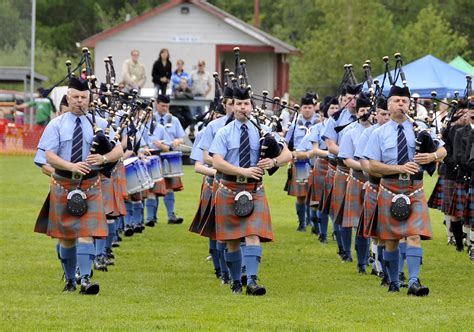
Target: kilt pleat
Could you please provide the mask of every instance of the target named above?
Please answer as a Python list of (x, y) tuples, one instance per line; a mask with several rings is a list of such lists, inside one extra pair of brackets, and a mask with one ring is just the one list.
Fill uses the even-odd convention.
[[(251, 235), (259, 236), (261, 242), (273, 241), (273, 236), (271, 220), (268, 204), (263, 186), (254, 193), (255, 184), (239, 184), (229, 181), (221, 180), (221, 184), (216, 193), (215, 213), (216, 229), (216, 239), (221, 241), (241, 239)], [(239, 217), (234, 214), (234, 195), (231, 191), (238, 192), (245, 190), (252, 193), (254, 204), (254, 209), (251, 215), (244, 217)]]
[(464, 207), (466, 202), (467, 196), (464, 183), (456, 183), (454, 192), (449, 208), (447, 212), (448, 215), (457, 217), (458, 218), (463, 218), (464, 212)]
[(296, 181), (297, 180), (296, 173), (296, 167), (294, 163), (295, 162), (292, 162), (291, 167), (291, 179), (287, 180), (288, 195), (296, 197), (306, 197), (308, 192), (309, 186), (308, 182), (301, 183)]
[(158, 197), (162, 197), (166, 196), (167, 192), (167, 188), (166, 185), (165, 180), (164, 178), (154, 183), (154, 187), (152, 188), (152, 192), (158, 196)]
[(364, 183), (356, 179), (352, 176), (350, 176), (347, 185), (343, 214), (342, 227), (353, 227), (357, 228), (361, 216), (363, 211)]
[(338, 165), (334, 178), (334, 182), (331, 201), (332, 210), (333, 210), (334, 219), (333, 219), (335, 223), (341, 225), (343, 220), (344, 209), (346, 189), (347, 189), (348, 169), (344, 167), (343, 171)]
[(322, 198), (324, 190), (325, 184), (325, 178), (327, 174), (328, 170), (328, 165), (329, 163), (327, 159), (317, 158), (315, 162), (315, 165), (313, 169), (312, 175), (311, 194), (311, 201), (317, 204), (322, 203)]
[(212, 187), (212, 193), (209, 206), (208, 208), (208, 212), (203, 220), (201, 225), (199, 225), (200, 231), (200, 235), (208, 238), (212, 240), (216, 240), (216, 222), (215, 215), (216, 211), (215, 207), (216, 193), (219, 187), (220, 179), (221, 178), (220, 174), (216, 174)]
[(210, 205), (212, 196), (212, 190), (213, 178), (205, 176), (201, 187), (201, 192), (199, 205), (197, 211), (193, 220), (190, 226), (189, 231), (195, 233), (200, 234), (201, 228), (204, 224), (204, 220), (206, 219), (210, 209)]
[(449, 210), (453, 197), (454, 193), (456, 189), (456, 183), (454, 180), (450, 180), (445, 178), (444, 181), (443, 192), (442, 203), (442, 207), (441, 211), (445, 214), (449, 215)]
[(428, 206), (431, 208), (440, 210), (442, 209), (443, 195), (444, 180), (444, 176), (440, 175), (438, 179), (431, 195), (428, 201)]
[(366, 238), (373, 237), (377, 237), (376, 229), (377, 207), (378, 185), (368, 182), (365, 191), (364, 195), (363, 212), (362, 216), (363, 220), (363, 236)]
[(423, 187), (423, 181), (417, 181), (404, 181), (396, 179), (381, 179), (377, 201), (378, 210), (377, 221), (377, 233), (379, 238), (383, 240), (398, 240), (410, 236), (419, 235), (423, 241), (432, 238), (432, 233), (430, 219), (427, 208), (427, 204), (423, 188), (411, 197), (410, 196), (412, 212), (407, 220), (402, 222), (398, 221), (391, 216), (390, 209), (392, 202), (393, 195), (382, 188), (389, 189), (392, 193), (399, 194), (403, 193), (408, 195)]
[(325, 178), (324, 179), (324, 188), (322, 197), (322, 201), (320, 205), (322, 213), (330, 215), (331, 219), (335, 220), (334, 219), (334, 215), (331, 202), (332, 200), (332, 194), (334, 182), (334, 178), (336, 170), (336, 167), (330, 164), (329, 163), (327, 174)]
[(170, 189), (176, 192), (181, 191), (184, 189), (183, 183), (182, 182), (181, 177), (173, 177), (169, 178), (165, 178), (166, 189)]

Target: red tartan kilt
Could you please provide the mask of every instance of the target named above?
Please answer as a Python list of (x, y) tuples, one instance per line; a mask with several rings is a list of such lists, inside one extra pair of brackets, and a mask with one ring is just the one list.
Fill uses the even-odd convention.
[(328, 170), (328, 165), (329, 163), (327, 159), (317, 158), (315, 162), (315, 166), (314, 166), (312, 174), (313, 174), (313, 179), (311, 187), (311, 201), (318, 203), (322, 202), (322, 198), (324, 190), (325, 184), (325, 178), (327, 174)]
[(216, 232), (215, 209), (215, 203), (216, 193), (219, 187), (220, 175), (216, 175), (216, 176), (213, 182), (212, 188), (212, 192), (209, 207), (208, 213), (202, 221), (203, 224), (198, 227), (201, 229), (200, 234), (201, 236), (206, 237), (212, 240), (216, 240)]
[(377, 186), (369, 182), (365, 190), (364, 196), (363, 211), (363, 236), (366, 238), (373, 237), (377, 237), (376, 228), (376, 214), (377, 206), (378, 184)]
[(449, 210), (454, 193), (456, 189), (456, 182), (453, 180), (444, 179), (443, 193), (442, 204), (442, 208), (441, 210), (444, 214), (449, 215)]
[(336, 224), (342, 224), (343, 215), (344, 209), (345, 197), (347, 185), (347, 181), (348, 175), (344, 174), (349, 171), (348, 167), (343, 169), (344, 173), (341, 172), (340, 166), (338, 166), (334, 178), (334, 182), (331, 201), (331, 204), (334, 218), (333, 219)]
[(474, 188), (470, 186), (469, 190), (465, 204), (464, 209), (464, 217), (465, 223), (470, 224), (473, 228), (474, 226)]
[(304, 183), (302, 183), (296, 182), (296, 167), (294, 163), (295, 162), (292, 162), (291, 167), (292, 177), (291, 175), (291, 180), (288, 179), (287, 181), (288, 195), (296, 197), (306, 197), (308, 192), (309, 186), (308, 182)]
[(106, 215), (110, 215), (114, 213), (114, 202), (113, 204), (114, 193), (113, 186), (111, 178), (107, 178), (107, 177), (101, 174), (100, 176), (101, 180), (101, 184), (102, 194), (104, 205), (103, 204), (104, 212)]
[[(221, 180), (221, 184), (216, 193), (215, 213), (216, 229), (216, 239), (221, 241), (241, 239), (251, 235), (255, 235), (259, 236), (261, 242), (273, 241), (273, 236), (271, 220), (268, 204), (263, 187), (254, 193), (255, 183), (243, 184), (239, 184), (229, 181)], [(250, 216), (246, 217), (239, 217), (234, 214), (234, 194), (229, 191), (229, 189), (235, 192), (239, 192), (245, 190), (252, 193), (254, 204), (254, 210)]]
[(391, 216), (390, 209), (392, 202), (393, 195), (382, 189), (384, 187), (396, 194), (403, 193), (408, 195), (415, 191), (423, 186), (423, 181), (414, 181), (412, 186), (412, 181), (404, 181), (396, 179), (381, 179), (377, 201), (378, 210), (377, 221), (377, 233), (379, 238), (383, 240), (398, 240), (410, 236), (419, 235), (423, 241), (432, 238), (432, 233), (430, 219), (428, 212), (426, 198), (423, 190), (410, 197), (412, 211), (408, 219), (403, 222), (398, 221)]
[(124, 161), (119, 161), (119, 162), (116, 166), (116, 171), (117, 185), (118, 187), (116, 192), (121, 193), (122, 197), (125, 198), (129, 195), (127, 194), (126, 177), (125, 168), (123, 162)]
[(170, 178), (165, 178), (166, 189), (170, 190), (170, 189), (176, 192), (181, 191), (184, 189), (183, 183), (182, 182), (181, 177), (172, 177)]
[(455, 188), (449, 208), (447, 212), (448, 215), (457, 217), (458, 218), (463, 218), (464, 212), (464, 207), (466, 202), (467, 196), (465, 189), (465, 187), (463, 183), (456, 183)]
[(209, 213), (212, 196), (212, 189), (213, 179), (206, 176), (203, 179), (203, 183), (201, 187), (201, 192), (199, 205), (197, 211), (193, 220), (190, 226), (189, 231), (195, 233), (200, 234), (205, 221)]
[(334, 182), (334, 178), (336, 169), (336, 167), (330, 164), (328, 164), (328, 170), (325, 178), (324, 179), (324, 186), (321, 205), (320, 203), (322, 213), (331, 215), (331, 219), (333, 219), (334, 213), (333, 213), (331, 201), (332, 201), (332, 194)]
[(363, 211), (363, 204), (364, 192), (363, 188), (364, 184), (350, 176), (347, 185), (344, 208), (343, 217), (342, 227), (358, 227), (359, 220)]
[(160, 197), (164, 197), (167, 193), (167, 189), (166, 186), (165, 179), (158, 180), (160, 181), (155, 182), (153, 189), (152, 187), (152, 191), (156, 196)]
[(67, 190), (72, 191), (77, 187), (79, 181), (67, 179), (56, 174), (54, 174), (51, 181), (49, 207), (47, 227), (43, 228), (37, 224), (42, 222), (38, 219), (35, 231), (40, 233), (44, 233), (52, 237), (67, 240), (72, 240), (81, 237), (89, 237), (102, 238), (108, 236), (108, 228), (103, 207), (103, 201), (101, 188), (100, 177), (96, 177), (89, 179), (83, 181), (80, 188), (86, 193), (88, 210), (83, 216), (79, 217), (69, 215), (66, 210), (67, 198), (67, 193), (59, 186), (55, 182), (55, 181)]
[(440, 175), (438, 179), (431, 195), (428, 201), (428, 206), (431, 208), (441, 210), (442, 208), (443, 197), (444, 177)]

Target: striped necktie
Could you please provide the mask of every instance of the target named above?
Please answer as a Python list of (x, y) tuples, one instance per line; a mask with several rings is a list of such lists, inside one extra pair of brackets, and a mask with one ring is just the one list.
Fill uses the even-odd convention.
[(306, 128), (310, 128), (311, 124), (311, 122), (310, 121), (306, 121), (305, 126)]
[(163, 127), (164, 125), (164, 120), (162, 117), (160, 120), (160, 123)]
[(403, 126), (399, 124), (398, 127), (397, 148), (398, 146), (398, 163), (399, 165), (403, 165), (409, 161), (408, 156), (408, 149), (407, 144), (406, 137), (403, 130)]
[(81, 122), (80, 118), (78, 117), (75, 122), (76, 122), (75, 127), (73, 134), (73, 137), (71, 153), (71, 161), (72, 163), (76, 163), (82, 161), (83, 136)]
[(239, 163), (240, 167), (249, 168), (250, 166), (250, 146), (249, 137), (246, 124), (242, 124), (241, 129), (240, 143), (239, 158)]

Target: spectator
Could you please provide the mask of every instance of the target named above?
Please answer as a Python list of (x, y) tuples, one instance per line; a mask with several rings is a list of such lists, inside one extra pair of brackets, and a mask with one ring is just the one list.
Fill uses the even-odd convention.
[(56, 112), (55, 107), (51, 99), (47, 95), (48, 93), (41, 87), (37, 89), (38, 97), (33, 100), (33, 101), (19, 105), (16, 105), (15, 108), (17, 110), (24, 111), (28, 107), (34, 107), (36, 116), (35, 117), (35, 124), (40, 125), (47, 125), (50, 119), (52, 114)]
[[(191, 113), (189, 106), (172, 106), (170, 109), (170, 113), (171, 113), (178, 118), (183, 128), (184, 129), (193, 124), (194, 120)], [(177, 100), (188, 100), (193, 99), (193, 94), (191, 90), (188, 85), (188, 80), (183, 77), (180, 81), (178, 86), (174, 93), (174, 98)]]
[[(212, 86), (213, 79), (212, 75), (205, 70), (205, 61), (201, 59), (198, 63), (198, 69), (193, 71), (191, 74), (192, 88), (193, 95), (196, 97), (207, 97), (211, 90)], [(193, 118), (203, 114), (202, 107), (194, 107), (193, 110)]]
[(125, 84), (125, 91), (128, 92), (132, 91), (134, 89), (140, 90), (144, 85), (146, 80), (145, 69), (143, 64), (138, 61), (140, 54), (138, 50), (134, 49), (131, 52), (131, 59), (127, 59), (123, 64), (122, 69), (122, 79)]
[(160, 50), (159, 57), (155, 62), (152, 69), (152, 74), (153, 82), (157, 91), (157, 95), (166, 95), (167, 86), (170, 81), (172, 73), (172, 67), (171, 63), (169, 59), (169, 51), (165, 48)]
[(190, 76), (186, 71), (185, 73), (183, 66), (184, 66), (184, 62), (182, 59), (178, 59), (176, 63), (176, 69), (171, 76), (172, 88), (173, 94), (178, 87), (182, 78), (185, 78), (188, 82), (188, 86), (189, 84)]

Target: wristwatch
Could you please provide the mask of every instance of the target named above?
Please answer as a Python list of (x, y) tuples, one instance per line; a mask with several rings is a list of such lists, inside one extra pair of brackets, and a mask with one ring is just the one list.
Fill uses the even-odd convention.
[(103, 164), (109, 163), (108, 162), (108, 160), (106, 156), (104, 155), (102, 155), (103, 159)]
[(278, 167), (278, 162), (276, 158), (273, 158), (274, 166), (274, 167)]

